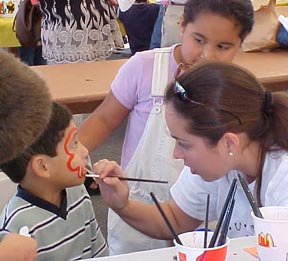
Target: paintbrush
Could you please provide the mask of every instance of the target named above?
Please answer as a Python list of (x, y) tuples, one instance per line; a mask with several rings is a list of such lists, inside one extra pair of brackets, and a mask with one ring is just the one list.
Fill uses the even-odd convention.
[(225, 217), (222, 228), (220, 232), (220, 234), (218, 242), (218, 246), (220, 246), (226, 243), (226, 236), (227, 238), (228, 229), (232, 215), (232, 214), (234, 207), (235, 203), (235, 199), (233, 198), (232, 202), (231, 200), (227, 208), (226, 216)]
[[(116, 177), (120, 180), (135, 181), (143, 182), (158, 183), (166, 184), (169, 182), (167, 181), (158, 180), (148, 179), (133, 178), (118, 176), (108, 176), (111, 177)], [(100, 178), (100, 175), (98, 174), (96, 174), (87, 168), (83, 168), (89, 173), (84, 176), (88, 177), (95, 178)]]
[(209, 212), (210, 198), (210, 194), (207, 195), (206, 208), (205, 223), (204, 239), (204, 248), (207, 248), (207, 244), (208, 228)]
[(167, 225), (175, 240), (178, 244), (183, 245), (183, 244), (178, 236), (169, 220), (162, 208), (156, 197), (153, 192), (150, 192), (151, 197), (159, 211), (166, 224)]
[(230, 201), (232, 201), (234, 198), (236, 192), (237, 186), (236, 181), (237, 183), (237, 179), (235, 177), (231, 185), (228, 193), (222, 210), (214, 232), (209, 244), (209, 248), (214, 247), (219, 234), (220, 230), (228, 208)]
[(246, 182), (243, 177), (239, 174), (238, 173), (238, 178), (244, 191), (247, 198), (253, 211), (255, 216), (261, 218), (263, 218), (263, 216), (258, 206), (256, 201), (249, 188)]

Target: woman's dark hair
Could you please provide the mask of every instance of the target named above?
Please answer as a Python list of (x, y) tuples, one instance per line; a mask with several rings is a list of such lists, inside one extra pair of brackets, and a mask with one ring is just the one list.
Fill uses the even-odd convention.
[(33, 156), (39, 154), (47, 155), (53, 157), (57, 155), (56, 148), (59, 142), (63, 139), (65, 130), (69, 125), (72, 119), (72, 115), (70, 111), (64, 106), (54, 102), (52, 104), (52, 112), (49, 123), (44, 131), (40, 137), (23, 153), (19, 155), (10, 161), (0, 165), (0, 167), (5, 173), (13, 182), (18, 183), (24, 178), (28, 164)]
[(268, 93), (252, 74), (246, 70), (236, 65), (230, 63), (216, 62), (210, 62), (195, 67), (187, 71), (176, 80), (185, 89), (187, 97), (199, 103), (203, 103), (204, 106), (181, 100), (175, 93), (175, 81), (169, 84), (166, 93), (166, 102), (172, 103), (176, 111), (179, 115), (187, 120), (188, 131), (193, 134), (206, 138), (211, 145), (216, 144), (225, 132), (232, 132), (236, 133), (245, 132), (252, 141), (260, 141), (262, 148), (268, 151), (282, 149), (288, 150), (288, 98), (287, 94), (280, 92)]
[(184, 21), (185, 25), (191, 22), (194, 22), (197, 17), (200, 13), (206, 12), (213, 13), (217, 14), (226, 18), (230, 18), (234, 19), (235, 23), (240, 27), (240, 33), (239, 38), (243, 41), (247, 35), (251, 32), (253, 26), (254, 18), (254, 12), (252, 4), (250, 0), (187, 0), (185, 4), (184, 11)]
[[(186, 129), (190, 133), (202, 137), (212, 146), (216, 145), (219, 140), (226, 132), (241, 133), (246, 133), (250, 140), (259, 142), (262, 152), (261, 161), (261, 165), (259, 169), (258, 192), (260, 191), (262, 170), (265, 154), (271, 151), (284, 150), (288, 151), (288, 95), (282, 92), (277, 92), (271, 93), (266, 91), (253, 75), (246, 70), (238, 66), (229, 63), (213, 62), (209, 62), (195, 67), (187, 71), (173, 82), (169, 84), (166, 92), (165, 99), (166, 103), (172, 104), (177, 114), (187, 121)], [(177, 89), (182, 88), (182, 93)]]

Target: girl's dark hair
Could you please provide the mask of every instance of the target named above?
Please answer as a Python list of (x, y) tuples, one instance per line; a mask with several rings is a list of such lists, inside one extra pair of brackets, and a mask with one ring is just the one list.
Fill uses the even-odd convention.
[[(165, 96), (165, 101), (172, 104), (177, 114), (187, 121), (186, 129), (190, 133), (202, 137), (206, 140), (209, 145), (214, 146), (226, 132), (241, 133), (246, 133), (250, 140), (259, 142), (262, 150), (261, 157), (262, 161), (259, 168), (258, 183), (257, 188), (258, 202), (260, 202), (260, 191), (262, 176), (262, 169), (266, 152), (284, 150), (288, 151), (288, 95), (282, 92), (277, 92), (271, 93), (266, 91), (253, 75), (241, 67), (229, 63), (211, 62), (194, 67), (186, 72), (175, 81), (169, 84)], [(178, 84), (186, 91), (186, 99), (181, 98), (175, 91)], [(195, 100), (197, 103), (190, 102)]]
[(72, 119), (72, 115), (70, 111), (66, 107), (55, 102), (52, 102), (52, 112), (49, 123), (44, 131), (41, 135), (26, 151), (7, 163), (1, 164), (0, 167), (13, 182), (18, 183), (25, 177), (26, 171), (28, 165), (32, 157), (39, 154), (47, 155), (53, 157), (57, 155), (56, 148), (59, 142), (63, 139), (65, 130), (69, 125)]
[(187, 0), (185, 4), (184, 11), (184, 23), (187, 24), (191, 22), (194, 22), (197, 17), (200, 13), (207, 12), (214, 13), (222, 16), (226, 18), (230, 18), (234, 19), (235, 23), (240, 27), (240, 33), (239, 38), (243, 41), (247, 35), (251, 32), (253, 26), (254, 18), (254, 12), (252, 4), (250, 0)]

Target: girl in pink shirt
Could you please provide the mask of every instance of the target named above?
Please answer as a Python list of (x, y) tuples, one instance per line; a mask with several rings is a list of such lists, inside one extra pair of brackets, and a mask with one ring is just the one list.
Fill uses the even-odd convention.
[[(182, 72), (188, 68), (204, 61), (232, 61), (248, 33), (252, 30), (253, 20), (253, 8), (250, 0), (188, 0), (185, 5), (183, 14), (180, 19), (179, 34), (182, 42), (167, 49), (162, 48), (159, 52), (165, 53), (165, 62), (157, 63), (156, 55), (157, 51), (151, 50), (137, 53), (123, 65), (112, 84), (111, 91), (103, 102), (82, 125), (79, 130), (79, 137), (82, 143), (92, 152), (112, 131), (120, 125), (125, 118), (129, 117), (122, 154), (121, 164), (127, 176), (168, 180), (169, 186), (154, 186), (150, 184), (130, 183), (130, 197), (141, 201), (150, 202), (149, 192), (156, 191), (159, 200), (164, 201), (169, 198), (169, 189), (175, 181), (184, 165), (183, 161), (174, 161), (172, 153), (174, 146), (173, 140), (170, 136), (164, 117), (165, 106), (163, 104), (163, 98), (165, 86), (168, 81), (172, 80), (178, 68), (181, 68)], [(110, 211), (108, 219), (108, 241), (111, 254), (121, 254), (129, 252), (162, 247), (170, 243), (150, 238), (133, 229), (118, 217), (114, 212)], [(162, 89), (159, 95), (154, 95), (152, 86), (155, 79), (153, 74), (158, 69), (156, 76), (161, 74), (159, 88)]]

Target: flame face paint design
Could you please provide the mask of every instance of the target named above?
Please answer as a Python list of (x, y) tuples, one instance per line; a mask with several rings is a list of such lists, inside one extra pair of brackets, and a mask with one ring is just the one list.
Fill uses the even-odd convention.
[(73, 172), (77, 172), (77, 175), (80, 180), (82, 177), (82, 167), (80, 166), (74, 167), (73, 169), (72, 162), (75, 156), (75, 154), (69, 151), (68, 147), (68, 143), (70, 142), (72, 136), (76, 130), (76, 128), (72, 128), (70, 132), (68, 134), (66, 139), (64, 143), (64, 150), (65, 152), (68, 156), (68, 158), (66, 162), (66, 165), (69, 170)]

